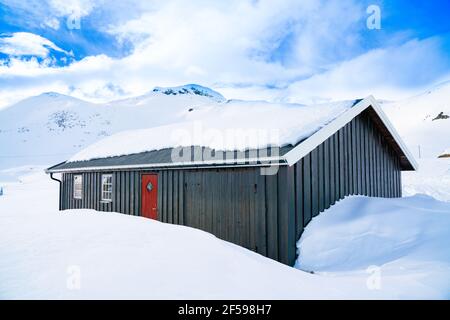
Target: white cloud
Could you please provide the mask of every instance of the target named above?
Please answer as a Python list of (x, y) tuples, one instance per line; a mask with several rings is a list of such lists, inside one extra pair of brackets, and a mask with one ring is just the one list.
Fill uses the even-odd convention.
[[(138, 18), (110, 28), (110, 32), (120, 39), (126, 38), (135, 40), (136, 49), (130, 59), (144, 66), (155, 65), (165, 65), (183, 74), (188, 74), (194, 69), (207, 80), (214, 78), (219, 82), (263, 83), (285, 81), (292, 77), (310, 74), (318, 69), (318, 63), (329, 63), (338, 58), (337, 45), (354, 28), (357, 21), (362, 18), (358, 5), (352, 6), (352, 1), (281, 1), (230, 1), (226, 3), (194, 1), (187, 7), (184, 1), (171, 1), (143, 14)], [(278, 52), (279, 57), (273, 57), (273, 52)], [(348, 14), (350, 7), (355, 14)], [(323, 41), (325, 36), (329, 41)]]
[[(226, 97), (233, 98), (306, 101), (360, 97), (371, 93), (387, 99), (406, 92), (405, 88), (433, 81), (431, 75), (440, 73), (436, 69), (444, 59), (437, 39), (414, 40), (398, 45), (399, 40), (383, 48), (367, 50), (360, 36), (365, 30), (365, 8), (353, 0), (328, 1), (306, 0), (267, 1), (233, 0), (225, 2), (200, 0), (186, 1), (149, 1), (128, 0), (120, 3), (109, 1), (71, 1), (49, 0), (50, 16), (63, 17), (77, 11), (81, 17), (95, 13), (106, 20), (98, 24), (119, 42), (132, 42), (135, 48), (127, 57), (113, 58), (103, 55), (91, 56), (65, 67), (50, 66), (44, 61), (12, 59), (8, 64), (0, 65), (0, 96), (16, 91), (30, 92), (37, 88), (47, 91), (56, 90), (96, 101), (118, 98), (124, 95), (138, 95), (149, 91), (155, 86), (168, 86), (194, 82), (213, 87), (223, 92)], [(36, 56), (47, 57), (49, 48), (62, 50), (45, 38), (28, 34), (31, 40), (5, 44), (5, 48), (11, 52), (33, 52)]]
[(61, 17), (73, 15), (79, 18), (85, 16), (89, 15), (95, 7), (99, 6), (106, 1), (79, 0), (49, 0), (49, 5), (57, 15)]
[(66, 54), (70, 54), (69, 53), (55, 45), (55, 44), (47, 39), (35, 34), (30, 33), (26, 32), (18, 32), (8, 36), (0, 37), (0, 52), (14, 57), (27, 55), (41, 57), (39, 58), (44, 58), (48, 57), (49, 53), (49, 48)]
[(39, 26), (43, 27), (41, 28), (48, 27), (54, 30), (58, 30), (60, 27), (60, 23), (58, 19), (54, 17), (51, 17), (46, 19), (41, 23), (42, 24)]
[(440, 41), (435, 37), (422, 40), (412, 40), (398, 46), (394, 46), (372, 50), (353, 59), (339, 63), (323, 73), (316, 74), (304, 80), (292, 83), (283, 94), (291, 100), (306, 102), (331, 99), (338, 100), (358, 98), (362, 98), (372, 94), (382, 99), (397, 99), (406, 97), (426, 86), (433, 84), (436, 80), (435, 75), (441, 73), (443, 66), (448, 65), (448, 57), (439, 50)]

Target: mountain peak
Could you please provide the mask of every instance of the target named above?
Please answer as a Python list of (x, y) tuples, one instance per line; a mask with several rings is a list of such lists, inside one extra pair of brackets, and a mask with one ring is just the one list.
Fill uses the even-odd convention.
[(44, 92), (36, 96), (32, 97), (30, 97), (30, 99), (35, 98), (39, 99), (52, 100), (62, 100), (73, 101), (83, 103), (89, 103), (88, 101), (69, 95), (51, 91), (49, 92)]
[(65, 96), (65, 95), (55, 92), (45, 92), (38, 96), (50, 97), (55, 98), (63, 96)]
[(182, 86), (172, 87), (155, 87), (151, 92), (157, 93), (161, 93), (167, 95), (187, 95), (187, 94), (203, 96), (208, 97), (218, 102), (222, 102), (226, 100), (221, 94), (207, 87), (202, 86), (197, 84), (187, 84)]

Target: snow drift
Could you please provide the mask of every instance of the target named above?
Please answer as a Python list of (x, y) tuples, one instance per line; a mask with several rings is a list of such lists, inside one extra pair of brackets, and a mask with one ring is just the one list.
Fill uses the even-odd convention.
[(381, 265), (389, 264), (390, 269), (400, 265), (404, 271), (412, 264), (416, 267), (423, 263), (432, 273), (432, 261), (445, 263), (450, 268), (450, 251), (445, 244), (450, 242), (450, 203), (441, 202), (425, 195), (417, 195), (412, 197), (402, 198), (372, 198), (360, 196), (355, 196), (344, 199), (331, 208), (313, 219), (312, 223), (308, 225), (298, 245), (299, 256), (297, 266), (302, 269), (316, 271), (335, 271), (364, 269), (371, 265)]

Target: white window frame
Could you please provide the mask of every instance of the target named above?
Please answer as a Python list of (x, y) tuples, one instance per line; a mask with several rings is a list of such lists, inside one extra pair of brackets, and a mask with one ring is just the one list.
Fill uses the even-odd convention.
[(81, 175), (74, 175), (73, 178), (73, 198), (76, 199), (82, 199), (83, 197), (83, 176)]
[(101, 177), (101, 201), (104, 202), (112, 202), (113, 190), (113, 179), (112, 174), (102, 174)]

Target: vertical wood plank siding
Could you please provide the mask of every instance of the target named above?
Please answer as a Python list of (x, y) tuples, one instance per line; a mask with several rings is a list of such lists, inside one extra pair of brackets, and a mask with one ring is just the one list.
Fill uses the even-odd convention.
[[(191, 169), (181, 170), (92, 172), (78, 173), (83, 175), (83, 199), (79, 200), (73, 198), (73, 177), (76, 173), (67, 173), (62, 176), (61, 209), (90, 208), (101, 211), (112, 211), (139, 216), (141, 205), (141, 175), (147, 173), (158, 173), (158, 219), (163, 222), (190, 226), (210, 232), (222, 239), (232, 242), (289, 265), (293, 265), (296, 258), (296, 242), (311, 219), (347, 195), (357, 194), (372, 196), (401, 197), (401, 170), (399, 160), (367, 113), (362, 113), (294, 165), (290, 167), (280, 166), (277, 175), (264, 176), (258, 167), (239, 168)], [(101, 174), (113, 174), (113, 193), (111, 202), (101, 201)]]

